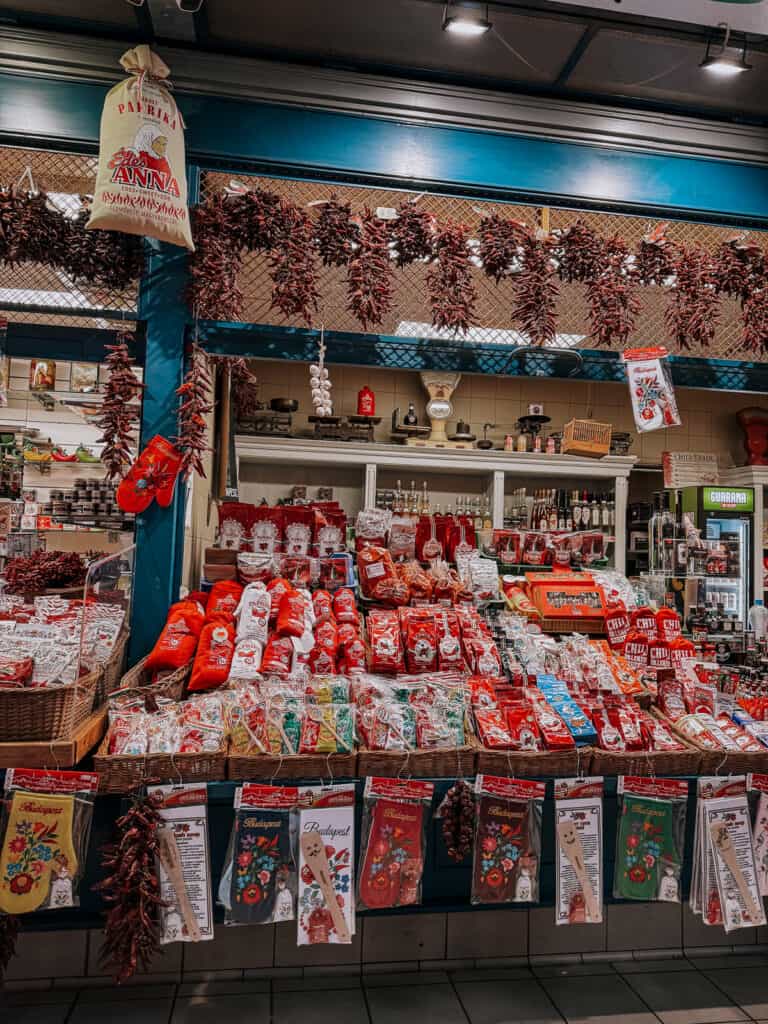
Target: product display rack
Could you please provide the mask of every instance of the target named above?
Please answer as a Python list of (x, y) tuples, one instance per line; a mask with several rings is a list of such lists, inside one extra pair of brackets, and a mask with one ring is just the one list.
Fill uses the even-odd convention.
[(768, 599), (768, 573), (764, 567), (764, 558), (768, 553), (765, 516), (768, 509), (768, 466), (748, 465), (725, 470), (720, 473), (720, 484), (754, 488), (754, 500), (752, 542), (752, 562), (753, 598), (760, 598), (764, 600)]
[[(531, 490), (545, 486), (612, 490), (615, 498), (615, 569), (625, 572), (626, 530), (626, 506), (629, 475), (635, 462), (634, 456), (608, 456), (598, 459), (566, 455), (430, 448), (411, 448), (389, 444), (315, 441), (308, 439), (286, 440), (237, 435), (236, 444), (240, 480), (248, 476), (247, 467), (251, 463), (261, 467), (251, 486), (258, 487), (270, 501), (283, 496), (294, 482), (335, 485), (340, 481), (344, 496), (355, 495), (346, 511), (353, 513), (361, 508), (374, 506), (377, 487), (393, 485), (395, 476), (419, 485), (426, 479), (433, 502), (447, 503), (455, 500), (457, 493), (486, 494), (490, 496), (494, 529), (503, 527), (505, 493), (524, 486)], [(247, 481), (241, 489), (242, 500), (250, 500)]]

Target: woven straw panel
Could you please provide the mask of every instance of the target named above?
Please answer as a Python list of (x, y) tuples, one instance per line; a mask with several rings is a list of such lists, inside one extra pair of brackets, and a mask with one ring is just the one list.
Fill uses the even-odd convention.
[[(453, 338), (451, 333), (432, 328), (424, 264), (416, 264), (394, 272), (394, 298), (392, 311), (377, 331), (382, 334), (418, 337)], [(396, 207), (413, 193), (385, 189), (240, 175), (237, 179), (250, 188), (262, 188), (289, 198), (299, 205), (335, 195), (359, 212), (365, 206)], [(476, 307), (477, 328), (471, 332), (470, 341), (500, 344), (526, 344), (511, 319), (512, 287), (507, 281), (497, 286), (478, 269), (473, 277), (478, 296)], [(306, 327), (300, 318), (286, 319), (270, 307), (271, 287), (268, 259), (264, 254), (246, 254), (238, 283), (245, 296), (242, 322)], [(539, 214), (535, 207), (464, 199), (442, 195), (424, 194), (419, 207), (434, 213), (440, 221), (456, 220), (476, 230), (482, 217), (494, 212), (535, 225)], [(347, 311), (346, 268), (326, 268), (318, 262), (320, 305), (313, 324), (331, 330), (360, 332), (360, 323)], [(551, 228), (565, 227), (580, 217), (606, 238), (619, 233), (633, 250), (655, 220), (641, 217), (550, 208)], [(558, 347), (590, 348), (588, 307), (583, 284), (561, 284), (558, 305)], [(641, 306), (631, 344), (664, 343), (668, 337), (663, 315), (668, 302), (660, 287), (638, 289)], [(740, 319), (738, 302), (724, 299), (714, 345), (706, 350), (691, 350), (687, 355), (740, 359)], [(688, 245), (699, 244), (712, 249), (738, 232), (733, 228), (681, 221), (672, 223), (668, 237)], [(210, 172), (202, 175), (202, 198), (216, 195), (230, 182), (231, 175)], [(750, 236), (768, 246), (765, 232), (750, 232)]]
[[(41, 264), (26, 263), (13, 267), (0, 264), (0, 315), (14, 322), (37, 323), (52, 325), (110, 328), (118, 326), (114, 321), (90, 317), (75, 318), (68, 315), (15, 311), (4, 312), (4, 302), (37, 306), (48, 306), (75, 311), (96, 308), (135, 314), (137, 309), (138, 285), (123, 291), (74, 284), (64, 273)], [(0, 147), (0, 183), (6, 186), (16, 183), (29, 167), (36, 187), (48, 193), (58, 208), (74, 215), (81, 209), (79, 196), (92, 194), (97, 170), (97, 157), (22, 148)], [(28, 188), (30, 183), (26, 178), (21, 187)]]

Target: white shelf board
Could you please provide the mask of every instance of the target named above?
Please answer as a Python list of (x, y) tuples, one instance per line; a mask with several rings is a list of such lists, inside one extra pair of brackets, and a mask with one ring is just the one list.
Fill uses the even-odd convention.
[(407, 470), (462, 472), (468, 474), (487, 474), (496, 471), (532, 477), (582, 477), (586, 479), (602, 479), (627, 478), (636, 460), (634, 456), (607, 456), (599, 460), (575, 456), (460, 449), (443, 449), (389, 444), (323, 441), (304, 438), (279, 438), (236, 435), (236, 451), (240, 460), (261, 463), (275, 463), (362, 466), (366, 465)]

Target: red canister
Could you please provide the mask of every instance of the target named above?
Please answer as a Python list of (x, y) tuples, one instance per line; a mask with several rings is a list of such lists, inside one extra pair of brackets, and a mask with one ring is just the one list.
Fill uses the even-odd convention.
[(375, 394), (368, 386), (364, 386), (358, 393), (357, 406), (357, 415), (362, 416), (375, 416)]

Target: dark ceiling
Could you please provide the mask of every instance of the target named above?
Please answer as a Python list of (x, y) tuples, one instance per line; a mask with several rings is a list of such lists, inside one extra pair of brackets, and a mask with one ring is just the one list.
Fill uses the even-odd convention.
[[(548, 0), (501, 0), (488, 6), (494, 30), (475, 40), (460, 39), (441, 30), (443, 3), (433, 0), (205, 0), (197, 15), (180, 14), (174, 0), (148, 0), (139, 8), (123, 0), (0, 0), (0, 24), (90, 34), (109, 38), (192, 46), (211, 51), (502, 89), (532, 94), (603, 101), (768, 124), (768, 37), (754, 35), (749, 38), (751, 72), (723, 80), (699, 68), (709, 31), (706, 27), (629, 15), (608, 9), (597, 10)], [(708, 13), (717, 8), (716, 21), (727, 4), (709, 4)]]

